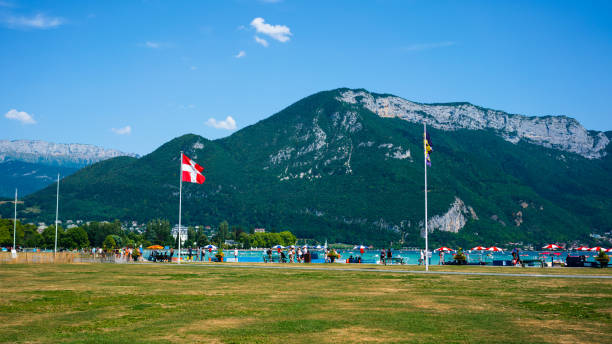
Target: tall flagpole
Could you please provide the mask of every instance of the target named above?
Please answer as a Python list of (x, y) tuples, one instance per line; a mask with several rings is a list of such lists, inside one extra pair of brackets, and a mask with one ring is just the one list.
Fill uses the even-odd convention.
[(180, 264), (181, 252), (181, 239), (180, 234), (181, 226), (182, 194), (182, 169), (183, 153), (182, 150), (180, 154), (180, 158), (179, 185), (180, 183), (179, 190), (179, 214), (178, 229), (177, 233), (178, 243), (178, 264)]
[[(424, 149), (424, 176), (425, 186), (424, 190), (425, 210), (425, 261), (426, 271), (428, 271), (429, 263), (428, 240), (428, 229), (427, 206), (427, 150), (425, 146)], [(426, 123), (424, 123), (424, 140), (426, 140)]]
[(16, 187), (15, 196), (15, 201), (14, 206), (15, 204), (14, 210), (15, 208), (14, 217), (14, 236), (13, 249), (16, 253), (16, 230), (17, 212), (17, 201), (18, 197), (17, 193), (17, 189)]
[(58, 226), (58, 219), (59, 199), (59, 188), (60, 174), (58, 173), (57, 181), (57, 185), (56, 204), (56, 211), (55, 230), (55, 238), (54, 257), (54, 259), (57, 251), (57, 246)]

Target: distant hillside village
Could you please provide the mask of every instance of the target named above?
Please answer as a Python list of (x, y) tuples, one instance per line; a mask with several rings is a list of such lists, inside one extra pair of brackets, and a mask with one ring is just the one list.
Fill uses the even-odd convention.
[[(274, 245), (287, 245), (296, 244), (298, 240), (290, 231), (268, 232), (263, 228), (244, 228), (240, 226), (230, 226), (225, 220), (216, 226), (212, 225), (180, 226), (180, 231), (178, 225), (171, 226), (169, 221), (157, 219), (144, 223), (133, 221), (121, 222), (117, 220), (113, 222), (105, 221), (98, 222), (78, 220), (58, 220), (58, 247), (65, 249), (80, 249), (88, 247), (101, 247), (108, 248), (159, 245), (171, 247), (177, 247), (179, 237), (183, 247), (202, 247), (211, 243), (228, 248), (270, 247)], [(55, 225), (42, 222), (23, 224), (17, 220), (17, 231), (16, 240), (19, 247), (50, 249), (55, 246)], [(13, 246), (13, 219), (0, 219), (0, 246)]]

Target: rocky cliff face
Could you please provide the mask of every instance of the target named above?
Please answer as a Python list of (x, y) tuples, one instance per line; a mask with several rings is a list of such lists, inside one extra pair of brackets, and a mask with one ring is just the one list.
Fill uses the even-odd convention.
[(521, 115), (510, 114), (500, 111), (482, 108), (468, 103), (434, 104), (422, 104), (413, 102), (394, 96), (373, 94), (366, 91), (359, 91), (347, 90), (342, 91), (338, 100), (348, 103), (361, 105), (382, 117), (396, 117), (415, 123), (425, 123), (438, 129), (447, 130), (468, 129), (475, 130), (492, 129), (509, 142), (516, 143), (522, 140), (548, 147), (578, 154), (589, 159), (596, 159), (605, 156), (605, 150), (610, 141), (604, 132), (589, 132), (578, 122), (574, 119), (563, 116), (529, 117)]
[(91, 145), (81, 144), (61, 144), (42, 141), (18, 140), (11, 141), (5, 140), (0, 140), (0, 162), (13, 160), (34, 163), (39, 163), (47, 165), (54, 165), (74, 167), (82, 167), (103, 160), (120, 156), (132, 156), (136, 158), (137, 154), (125, 153), (117, 150), (107, 149)]
[[(437, 230), (456, 233), (466, 225), (469, 216), (476, 221), (478, 218), (473, 208), (465, 205), (463, 201), (456, 196), (454, 201), (451, 205), (448, 211), (444, 214), (440, 215), (436, 215), (428, 219), (428, 231), (431, 232)], [(424, 237), (424, 227), (421, 232)]]

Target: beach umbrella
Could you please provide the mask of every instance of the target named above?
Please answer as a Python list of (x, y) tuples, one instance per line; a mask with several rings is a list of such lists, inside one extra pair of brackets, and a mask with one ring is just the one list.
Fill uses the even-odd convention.
[(356, 245), (358, 246), (354, 246), (353, 249), (363, 249), (367, 248), (363, 245)]
[(612, 252), (612, 248), (608, 248), (610, 249), (605, 250), (605, 252)]
[(288, 247), (294, 249), (296, 246), (295, 245), (291, 245)]
[(441, 247), (434, 250), (435, 251), (451, 251), (453, 250), (447, 247)]
[(216, 249), (218, 248), (214, 245), (210, 244), (206, 246), (203, 248), (212, 249)]
[(504, 250), (500, 248), (495, 246), (490, 246), (492, 247), (487, 248), (487, 251), (496, 252), (500, 252)]
[(306, 244), (301, 247), (303, 248), (310, 248), (310, 246)]
[(601, 250), (604, 250), (605, 252), (606, 249), (599, 246), (595, 246), (597, 247), (590, 248), (589, 251), (592, 251), (597, 252)]
[(152, 246), (148, 246), (147, 249), (159, 250), (164, 249), (164, 247), (160, 245), (150, 245)]
[(285, 248), (281, 245), (276, 245), (271, 248), (280, 249)]
[(561, 248), (561, 247), (555, 244), (550, 244), (548, 245), (547, 245), (541, 248), (545, 249), (552, 250), (553, 250)]
[(487, 248), (482, 246), (477, 246), (475, 247), (470, 250), (477, 251), (483, 251), (487, 250)]
[(314, 248), (318, 249), (322, 249), (322, 246), (320, 245), (318, 245)]
[(589, 251), (590, 249), (589, 247), (585, 246), (581, 246), (575, 249), (578, 251)]

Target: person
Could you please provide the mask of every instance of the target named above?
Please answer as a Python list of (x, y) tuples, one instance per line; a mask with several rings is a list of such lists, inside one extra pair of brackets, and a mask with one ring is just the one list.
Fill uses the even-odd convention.
[(171, 247), (170, 252), (169, 261), (171, 262), (174, 255), (174, 249), (172, 248)]
[(238, 260), (238, 251), (236, 247), (234, 250), (234, 256), (236, 263)]
[(188, 261), (192, 261), (193, 251), (192, 252), (192, 248), (191, 245), (188, 249)]
[(272, 251), (271, 249), (267, 249), (266, 253), (267, 253), (268, 258), (268, 262), (272, 262)]
[(386, 261), (385, 259), (386, 255), (385, 253), (385, 249), (382, 249), (380, 253), (380, 260), (382, 264), (386, 265)]
[(390, 247), (387, 251), (387, 258), (390, 260), (392, 257), (392, 251)]
[(302, 261), (302, 256), (303, 254), (301, 248), (298, 248), (297, 255), (297, 259), (298, 263), (301, 263)]
[(284, 251), (281, 251), (280, 254), (280, 261), (281, 263), (285, 263), (287, 262), (286, 260), (286, 256)]
[(208, 250), (209, 254), (209, 258), (208, 259), (210, 263), (212, 256), (212, 246), (209, 246)]
[(204, 262), (205, 254), (205, 248), (201, 248), (200, 257), (200, 261), (203, 262)]
[(424, 262), (424, 251), (422, 250), (420, 250), (420, 256), (418, 265), (422, 265)]
[(362, 245), (360, 248), (360, 254), (362, 254), (363, 255), (365, 251), (364, 247)]
[(439, 253), (439, 265), (443, 265), (444, 261), (444, 250), (440, 250)]
[(293, 248), (290, 248), (289, 251), (289, 261), (290, 263), (294, 263), (294, 259), (295, 251)]

